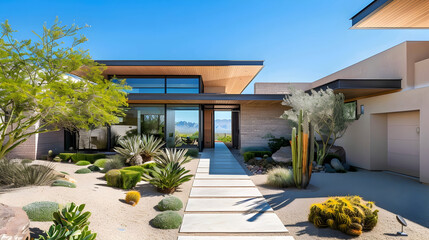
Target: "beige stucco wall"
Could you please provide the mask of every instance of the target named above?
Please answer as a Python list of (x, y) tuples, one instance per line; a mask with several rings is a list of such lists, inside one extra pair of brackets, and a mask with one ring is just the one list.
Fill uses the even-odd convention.
[[(387, 141), (386, 137), (387, 131), (387, 114), (397, 112), (416, 111), (420, 112), (420, 171), (420, 181), (429, 183), (429, 148), (427, 145), (429, 142), (429, 87), (425, 87), (370, 98), (362, 99), (357, 101), (358, 108), (363, 104), (365, 109), (364, 114), (360, 116), (359, 120), (353, 122), (342, 139), (338, 140), (338, 144), (344, 147), (347, 153), (347, 160), (353, 165), (367, 169), (374, 170), (387, 170)], [(404, 158), (404, 163), (408, 160)]]
[(311, 88), (311, 83), (291, 83), (271, 82), (272, 83), (264, 82), (256, 82), (254, 86), (254, 93), (257, 94), (287, 94), (289, 93), (291, 88), (303, 90), (307, 90)]
[(390, 79), (402, 79), (402, 89), (406, 90), (407, 89), (414, 88), (415, 72), (415, 63), (429, 58), (429, 41), (408, 41), (395, 46), (371, 57), (332, 74), (327, 76), (312, 83), (312, 88), (328, 83), (337, 79)]
[(280, 117), (286, 109), (280, 102), (277, 104), (242, 104), (240, 112), (240, 127), (241, 147), (261, 146), (266, 147), (268, 146), (268, 139), (262, 138), (270, 133), (276, 137), (286, 136), (290, 136), (290, 128), (289, 128), (286, 120), (280, 118)]

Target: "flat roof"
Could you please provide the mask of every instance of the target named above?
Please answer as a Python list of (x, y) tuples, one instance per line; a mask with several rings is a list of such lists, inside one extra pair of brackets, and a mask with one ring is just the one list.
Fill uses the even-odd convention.
[(429, 28), (429, 1), (425, 0), (375, 0), (351, 18), (352, 22), (352, 29), (392, 29), (403, 28), (424, 29)]
[(285, 96), (284, 94), (209, 94), (205, 93), (201, 94), (171, 94), (173, 93), (165, 94), (147, 94), (130, 93), (128, 96), (128, 103), (176, 103), (209, 104), (229, 104), (252, 103), (261, 103), (266, 104), (275, 103), (279, 104)]
[[(328, 88), (333, 89), (337, 93), (343, 93), (346, 100), (352, 100), (372, 96), (385, 94), (401, 90), (401, 83), (402, 79), (338, 79), (314, 88), (312, 89), (317, 91), (321, 89), (325, 90)], [(310, 90), (306, 91), (309, 92)]]
[(150, 75), (154, 76), (159, 75), (186, 76), (201, 76), (203, 82), (204, 88), (224, 88), (225, 93), (232, 94), (240, 94), (264, 67), (264, 60), (96, 60), (96, 62), (106, 65), (107, 69), (103, 73), (106, 77), (110, 75), (131, 76), (137, 76)]

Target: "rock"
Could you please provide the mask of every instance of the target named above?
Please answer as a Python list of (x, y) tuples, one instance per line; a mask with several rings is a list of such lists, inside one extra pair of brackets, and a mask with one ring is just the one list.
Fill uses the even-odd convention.
[(0, 204), (0, 239), (15, 239), (30, 240), (30, 229), (29, 231), (30, 222), (26, 213), (20, 208), (10, 207), (4, 204)]
[(339, 146), (335, 146), (335, 145), (330, 148), (329, 153), (338, 155), (340, 158), (341, 163), (346, 163), (346, 153), (343, 147)]
[(339, 159), (335, 158), (334, 157), (331, 161), (330, 165), (337, 171), (344, 171), (344, 168)]
[(325, 164), (325, 172), (328, 173), (336, 173), (335, 169), (332, 168), (331, 165), (327, 164)]
[(272, 155), (272, 157), (274, 161), (279, 162), (288, 163), (292, 161), (291, 147), (289, 146), (285, 147), (282, 147), (276, 152)]

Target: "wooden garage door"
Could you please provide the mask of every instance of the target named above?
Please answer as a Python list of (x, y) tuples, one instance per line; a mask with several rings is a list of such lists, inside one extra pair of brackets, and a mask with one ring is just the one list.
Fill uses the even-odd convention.
[(409, 111), (411, 112), (389, 113), (387, 118), (388, 126), (388, 170), (412, 176), (419, 177), (419, 111)]

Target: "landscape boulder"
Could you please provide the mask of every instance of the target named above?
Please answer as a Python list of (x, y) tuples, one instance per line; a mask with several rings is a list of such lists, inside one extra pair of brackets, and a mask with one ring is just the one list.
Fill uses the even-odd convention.
[(0, 239), (15, 239), (30, 240), (30, 229), (29, 231), (30, 222), (28, 217), (26, 213), (21, 208), (11, 207), (0, 203)]
[(292, 161), (292, 158), (291, 147), (289, 146), (285, 147), (282, 147), (276, 152), (272, 155), (273, 160), (276, 162), (288, 163)]

